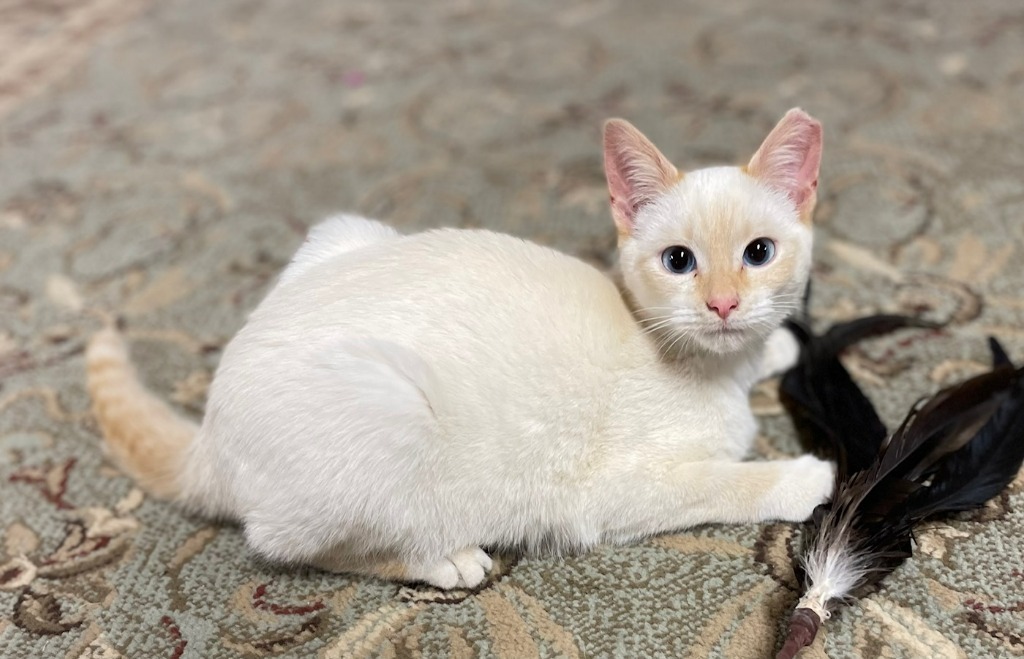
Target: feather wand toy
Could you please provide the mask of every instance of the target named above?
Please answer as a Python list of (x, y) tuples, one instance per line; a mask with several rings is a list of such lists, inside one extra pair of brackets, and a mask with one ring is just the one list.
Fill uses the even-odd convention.
[(802, 593), (777, 659), (792, 659), (800, 649), (811, 644), (820, 627), (837, 605), (849, 601), (861, 590), (881, 580), (912, 555), (912, 532), (916, 523), (981, 506), (1014, 479), (1024, 459), (1024, 369), (1015, 369), (998, 343), (992, 338), (993, 370), (942, 390), (914, 406), (898, 429), (889, 436), (870, 403), (837, 358), (841, 350), (864, 336), (924, 323), (901, 317), (877, 316), (838, 325), (819, 338), (798, 322), (791, 325), (802, 345), (799, 363), (784, 376), (779, 393), (807, 441), (834, 454), (837, 461), (836, 490), (832, 501), (816, 509), (805, 536), (810, 538), (802, 557)]

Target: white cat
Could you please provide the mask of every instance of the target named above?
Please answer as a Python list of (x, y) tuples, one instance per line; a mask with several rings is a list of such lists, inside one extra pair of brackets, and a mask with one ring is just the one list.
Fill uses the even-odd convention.
[(478, 586), (492, 564), (483, 546), (576, 551), (604, 542), (620, 543), (698, 524), (804, 520), (832, 493), (832, 466), (811, 456), (768, 462), (742, 462), (757, 428), (747, 400), (751, 383), (795, 357), (795, 343), (773, 332), (795, 307), (808, 277), (821, 138), (819, 122), (794, 109), (778, 124), (745, 168), (718, 167), (681, 174), (626, 121), (610, 120), (605, 126), (605, 165), (619, 240), (621, 286), (585, 263), (548, 248), (492, 232), (445, 229), (405, 236), (373, 220), (339, 215), (315, 227), (275, 286), (226, 348), (213, 382), (201, 428), (179, 417), (138, 383), (120, 336), (112, 329), (97, 334), (88, 349), (89, 386), (110, 453), (144, 488), (208, 515), (239, 519), (252, 549), (268, 558), (449, 588)]

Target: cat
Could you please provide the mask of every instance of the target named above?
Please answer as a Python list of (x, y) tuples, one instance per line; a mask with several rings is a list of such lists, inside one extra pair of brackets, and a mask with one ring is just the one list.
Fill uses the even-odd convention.
[(821, 124), (795, 108), (776, 125), (746, 167), (714, 167), (681, 174), (638, 129), (620, 119), (609, 120), (604, 127), (604, 163), (619, 248), (619, 265), (614, 277), (552, 249), (490, 231), (441, 229), (406, 236), (376, 221), (349, 215), (333, 217), (314, 227), (275, 285), (225, 349), (211, 385), (201, 428), (180, 417), (139, 383), (121, 336), (112, 327), (98, 332), (87, 348), (88, 385), (110, 455), (146, 490), (210, 517), (241, 520), (249, 547), (268, 559), (447, 588), (479, 586), (493, 564), (484, 548), (516, 547), (528, 551), (581, 551), (600, 543), (623, 543), (700, 524), (804, 520), (831, 495), (834, 466), (809, 455), (785, 460), (743, 462), (757, 430), (747, 397), (754, 381), (793, 362), (796, 343), (779, 327), (798, 302), (810, 273), (813, 213), (822, 143)]

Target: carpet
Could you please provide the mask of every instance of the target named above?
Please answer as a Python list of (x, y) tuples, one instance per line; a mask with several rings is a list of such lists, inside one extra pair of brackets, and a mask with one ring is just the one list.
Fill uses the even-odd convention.
[[(987, 367), (985, 336), (996, 335), (1017, 359), (1024, 359), (1024, 137), (1024, 11), (1014, 0), (721, 2), (590, 0), (502, 0), (245, 2), (241, 0), (0, 0), (0, 656), (19, 657), (771, 657), (796, 592), (791, 558), (800, 538), (795, 525), (711, 526), (563, 559), (507, 556), (480, 592), (449, 592), (268, 565), (247, 553), (239, 528), (197, 519), (140, 493), (103, 458), (83, 383), (83, 345), (107, 312), (123, 316), (140, 373), (153, 388), (196, 417), (220, 353), (314, 222), (331, 211), (356, 210), (413, 231), (442, 225), (499, 228), (607, 266), (615, 246), (600, 161), (600, 123), (608, 116), (628, 117), (683, 168), (745, 161), (786, 108), (800, 105), (822, 120), (827, 133), (817, 223), (814, 314), (821, 324), (878, 311), (917, 313), (950, 324), (939, 334), (907, 332), (854, 349), (846, 361), (891, 425), (920, 396)], [(917, 554), (871, 595), (839, 613), (803, 657), (995, 657), (1024, 655), (1024, 479), (981, 511), (920, 531)], [(756, 453), (765, 458), (799, 452), (770, 381), (752, 396), (762, 425)]]

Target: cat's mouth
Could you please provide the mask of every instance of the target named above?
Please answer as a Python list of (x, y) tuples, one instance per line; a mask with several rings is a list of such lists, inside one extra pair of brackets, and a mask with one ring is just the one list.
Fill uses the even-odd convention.
[[(746, 323), (732, 321), (725, 323), (700, 323), (692, 325), (676, 325), (659, 329), (665, 334), (661, 340), (663, 345), (675, 346), (681, 342), (684, 346), (690, 341), (695, 343), (701, 350), (718, 354), (727, 354), (741, 351), (749, 345), (756, 331), (753, 327)], [(679, 341), (680, 336), (687, 337), (689, 341)]]
[(721, 354), (731, 353), (743, 349), (748, 343), (750, 339), (750, 328), (744, 325), (728, 324), (722, 324), (707, 328), (703, 333), (701, 342), (707, 350)]
[(733, 323), (724, 323), (713, 325), (705, 331), (713, 336), (738, 336), (747, 334), (751, 328), (746, 324), (731, 322)]

